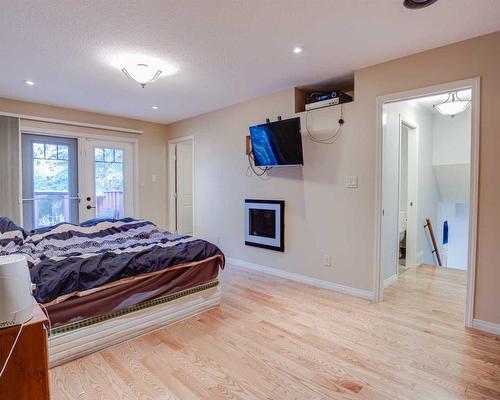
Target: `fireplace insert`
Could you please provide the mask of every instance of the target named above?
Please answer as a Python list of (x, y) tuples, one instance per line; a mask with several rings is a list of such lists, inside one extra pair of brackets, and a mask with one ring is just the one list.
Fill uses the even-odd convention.
[(279, 251), (284, 252), (284, 201), (280, 200), (265, 200), (245, 199), (245, 244), (251, 246), (259, 247)]

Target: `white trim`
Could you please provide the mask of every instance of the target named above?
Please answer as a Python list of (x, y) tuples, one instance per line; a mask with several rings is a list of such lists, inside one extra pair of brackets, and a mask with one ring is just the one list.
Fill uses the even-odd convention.
[(143, 130), (119, 127), (107, 125), (94, 124), (75, 121), (58, 119), (52, 118), (40, 117), (22, 114), (4, 112), (0, 111), (0, 115), (5, 116), (15, 117), (26, 120), (36, 121), (73, 126), (91, 128), (95, 129), (112, 131), (128, 133), (137, 134), (143, 134)]
[(472, 328), (490, 333), (500, 336), (500, 324), (476, 319), (472, 319)]
[(167, 163), (168, 167), (167, 176), (167, 183), (168, 223), (168, 230), (171, 232), (175, 232), (175, 227), (176, 223), (175, 218), (175, 200), (174, 195), (175, 189), (174, 185), (175, 177), (174, 152), (173, 154), (174, 145), (179, 143), (191, 141), (192, 145), (192, 177), (193, 209), (193, 236), (196, 236), (197, 231), (196, 228), (196, 214), (195, 210), (196, 206), (195, 180), (196, 176), (195, 165), (195, 139), (194, 135), (189, 135), (169, 140), (167, 148)]
[(294, 281), (312, 286), (321, 288), (357, 297), (368, 300), (373, 300), (373, 294), (372, 292), (359, 289), (343, 285), (306, 276), (281, 270), (274, 268), (253, 263), (242, 260), (231, 258), (226, 258), (227, 264), (232, 266), (260, 272)]
[(382, 177), (383, 129), (383, 100), (379, 97), (376, 98), (376, 134), (375, 147), (376, 151), (375, 162), (375, 177), (374, 181), (375, 185), (374, 218), (374, 247), (373, 251), (374, 255), (373, 282), (373, 300), (377, 303), (382, 301), (383, 291), (383, 272), (380, 265), (381, 261), (382, 229)]
[[(408, 132), (407, 138), (408, 148), (410, 145), (410, 139), (415, 140), (411, 142), (414, 146), (415, 155), (414, 153), (414, 162), (411, 169), (415, 173), (410, 183), (410, 151), (407, 152), (407, 181), (408, 189), (413, 182), (415, 188), (414, 192), (413, 206), (409, 207), (410, 199), (407, 199), (407, 223), (406, 246), (406, 266), (413, 267), (418, 266), (417, 258), (418, 250), (417, 246), (418, 240), (418, 209), (419, 187), (418, 183), (419, 177), (419, 152), (420, 132), (419, 125), (415, 122), (410, 120), (400, 112), (399, 117), (399, 160), (401, 157), (401, 139), (402, 127), (405, 126)], [(397, 243), (399, 243), (399, 233), (400, 203), (399, 199), (401, 195), (401, 191), (400, 182), (398, 182), (398, 226), (396, 227), (397, 233)], [(399, 245), (398, 248), (398, 255), (395, 259), (396, 263), (396, 268), (399, 272)], [(400, 168), (400, 161), (398, 167), (398, 176), (400, 177), (401, 173)], [(413, 239), (413, 242), (408, 240), (409, 236)], [(410, 249), (409, 243), (415, 250)], [(407, 233), (411, 232), (411, 236)]]
[(221, 301), (222, 288), (220, 284), (216, 287), (208, 289), (162, 304), (143, 309), (92, 325), (51, 337), (49, 343), (49, 363), (51, 368), (70, 361), (98, 351), (108, 347), (186, 319), (219, 305)]
[(480, 123), (480, 77), (453, 82), (380, 96), (376, 97), (376, 148), (375, 205), (374, 276), (374, 298), (376, 302), (382, 301), (384, 285), (381, 264), (381, 235), (382, 175), (382, 137), (383, 133), (382, 116), (384, 103), (394, 102), (444, 93), (454, 90), (466, 89), (470, 88), (472, 92), (471, 103), (472, 110), (471, 117), (471, 184), (470, 197), (468, 266), (467, 271), (467, 286), (465, 318), (465, 326), (472, 327), (473, 320), (476, 262), (477, 232), (478, 204), (479, 161)]
[[(389, 277), (384, 280), (384, 288), (386, 288), (390, 286), (397, 281), (398, 281), (398, 275), (397, 273)], [(399, 266), (398, 269), (399, 271)]]
[(476, 78), (472, 80), (471, 114), (471, 158), (470, 181), (470, 203), (469, 222), (468, 253), (467, 278), (466, 310), (465, 314), (465, 326), (469, 327), (473, 326), (475, 288), (476, 266), (478, 209), (479, 187), (479, 169), (480, 147), (480, 78)]
[(50, 128), (38, 127), (23, 127), (21, 123), (20, 127), (20, 131), (24, 133), (42, 135), (59, 136), (77, 138), (89, 138), (99, 140), (133, 143), (138, 143), (140, 139), (133, 137), (115, 136), (111, 135), (101, 134), (97, 134), (84, 132), (70, 131)]
[(175, 146), (169, 143), (167, 147), (167, 163), (168, 167), (167, 172), (167, 205), (168, 209), (167, 226), (168, 231), (175, 233), (176, 229), (175, 212), (175, 199), (174, 195), (175, 191), (175, 151)]
[(19, 185), (18, 196), (19, 210), (20, 216), (19, 214), (20, 227), (24, 226), (24, 219), (23, 200), (22, 202), (23, 194), (23, 187), (22, 189), (23, 184), (22, 177), (23, 179), (22, 156), (22, 140), (21, 123), (18, 118), (18, 153), (19, 175)]

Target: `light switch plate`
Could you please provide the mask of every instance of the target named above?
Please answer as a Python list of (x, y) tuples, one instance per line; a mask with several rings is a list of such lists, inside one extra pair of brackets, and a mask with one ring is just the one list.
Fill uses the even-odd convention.
[(348, 188), (358, 188), (358, 177), (356, 176), (346, 176), (345, 181), (345, 187)]

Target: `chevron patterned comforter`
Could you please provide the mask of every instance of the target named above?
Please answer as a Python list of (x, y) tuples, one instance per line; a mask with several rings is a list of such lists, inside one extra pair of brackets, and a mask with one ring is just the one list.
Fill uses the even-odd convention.
[(180, 264), (204, 260), (214, 256), (220, 256), (220, 266), (223, 267), (224, 256), (218, 247), (206, 241), (189, 236), (173, 235), (160, 229), (150, 221), (128, 218), (117, 220), (93, 220), (77, 225), (65, 223), (51, 227), (27, 232), (6, 218), (0, 217), (0, 255), (19, 253), (26, 255), (29, 264), (32, 282), (36, 284), (35, 298), (40, 303), (47, 303), (63, 295), (95, 288), (125, 278), (158, 271)]

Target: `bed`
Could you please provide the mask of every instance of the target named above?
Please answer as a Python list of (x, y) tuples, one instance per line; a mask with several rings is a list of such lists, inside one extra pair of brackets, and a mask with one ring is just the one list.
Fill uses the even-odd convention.
[(187, 318), (220, 304), (221, 291), (218, 279), (219, 272), (224, 266), (224, 256), (218, 247), (206, 241), (189, 236), (171, 234), (160, 229), (150, 221), (128, 218), (117, 220), (93, 220), (77, 225), (65, 223), (50, 227), (27, 232), (7, 218), (0, 217), (0, 255), (21, 253), (27, 256), (32, 281), (36, 286), (34, 297), (45, 309), (51, 322), (49, 359), (52, 367), (161, 327)]

